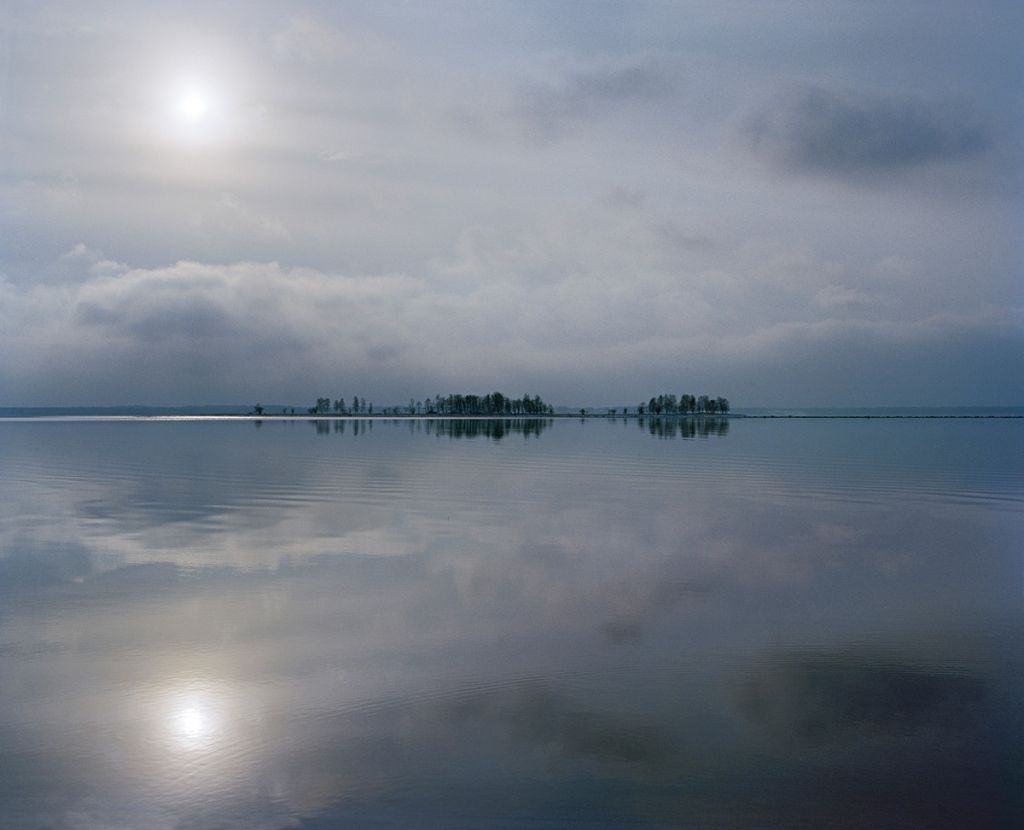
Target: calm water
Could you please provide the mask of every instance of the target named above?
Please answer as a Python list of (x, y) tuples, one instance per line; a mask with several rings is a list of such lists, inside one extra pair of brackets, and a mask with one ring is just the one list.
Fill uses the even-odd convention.
[(389, 422), (0, 422), (0, 826), (7, 828), (123, 828), (530, 827), (1024, 827), (1024, 421), (736, 421), (694, 431), (622, 420), (529, 424)]

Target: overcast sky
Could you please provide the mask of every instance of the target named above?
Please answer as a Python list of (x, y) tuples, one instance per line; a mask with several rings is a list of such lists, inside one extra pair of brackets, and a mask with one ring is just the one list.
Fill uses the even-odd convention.
[(575, 2), (50, 2), (4, 0), (0, 39), (0, 405), (307, 403), (319, 395), (366, 397), (384, 405), (451, 391), (540, 394), (553, 404), (622, 405), (663, 392), (724, 394), (736, 405), (1024, 404), (1024, 71), (1024, 5), (1019, 2)]

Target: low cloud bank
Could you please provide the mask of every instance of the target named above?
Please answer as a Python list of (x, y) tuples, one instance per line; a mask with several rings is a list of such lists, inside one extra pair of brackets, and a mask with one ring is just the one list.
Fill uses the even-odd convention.
[(857, 315), (876, 308), (856, 292), (835, 286), (826, 267), (819, 286), (810, 278), (789, 285), (790, 303), (729, 319), (741, 306), (729, 293), (742, 280), (766, 280), (763, 269), (751, 276), (740, 273), (686, 282), (662, 274), (628, 282), (580, 277), (545, 283), (500, 280), (443, 288), (428, 279), (399, 274), (347, 275), (253, 261), (223, 265), (189, 261), (154, 269), (133, 268), (96, 256), (80, 282), (0, 283), (0, 318), (7, 343), (0, 365), (5, 405), (282, 401), (301, 403), (318, 394), (360, 394), (384, 403), (464, 388), (528, 389), (558, 404), (629, 403), (656, 389), (705, 384), (741, 403), (876, 403), (1011, 402), (1023, 398), (1024, 361), (1005, 357), (1024, 353), (1024, 311), (989, 306), (970, 312), (873, 319)]

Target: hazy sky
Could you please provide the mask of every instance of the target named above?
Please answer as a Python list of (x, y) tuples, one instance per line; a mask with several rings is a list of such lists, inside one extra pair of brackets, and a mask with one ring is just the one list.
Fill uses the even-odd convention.
[(555, 404), (623, 404), (662, 392), (723, 394), (736, 405), (1017, 404), (1024, 402), (1024, 59), (1024, 4), (1017, 2), (547, 2), (4, 2), (0, 38), (0, 405), (249, 402), (307, 403), (319, 395), (361, 395), (384, 405), (451, 391), (538, 393)]

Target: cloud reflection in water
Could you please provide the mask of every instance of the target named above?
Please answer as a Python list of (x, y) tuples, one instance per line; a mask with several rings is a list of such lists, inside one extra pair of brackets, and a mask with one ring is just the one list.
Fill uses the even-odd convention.
[[(914, 425), (945, 437), (947, 469), (906, 441), (905, 425), (735, 422), (726, 434), (692, 442), (611, 423), (557, 421), (537, 435), (465, 433), (493, 440), (440, 440), (460, 432), (427, 433), (381, 422), (373, 430), (319, 435), (305, 424), (129, 424), (2, 425), (7, 476), (0, 484), (0, 642), (6, 682), (0, 685), (0, 761), (12, 774), (0, 790), (0, 810), (27, 826), (67, 824), (73, 814), (81, 827), (285, 827), (291, 822), (448, 826), (457, 818), (490, 824), (527, 815), (562, 824), (567, 817), (654, 826), (672, 820), (727, 824), (786, 823), (831, 772), (844, 783), (820, 818), (841, 826), (843, 814), (921, 820), (910, 771), (926, 772), (947, 791), (950, 815), (969, 816), (983, 798), (996, 805), (1009, 789), (998, 775), (1015, 757), (995, 736), (1020, 733), (1007, 704), (1020, 684), (1008, 643), (1020, 629), (1011, 540), (1019, 531), (1017, 458), (1001, 444), (981, 475), (956, 454), (957, 439), (979, 424)], [(894, 780), (908, 793), (894, 804), (875, 772), (895, 760), (908, 772)], [(895, 445), (903, 450), (903, 467), (884, 466)]]

